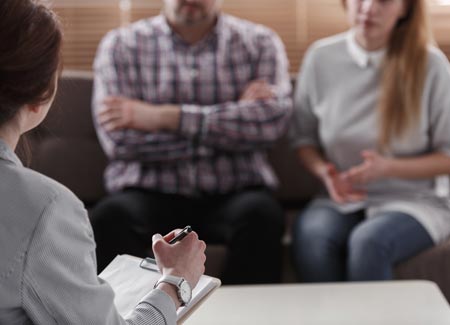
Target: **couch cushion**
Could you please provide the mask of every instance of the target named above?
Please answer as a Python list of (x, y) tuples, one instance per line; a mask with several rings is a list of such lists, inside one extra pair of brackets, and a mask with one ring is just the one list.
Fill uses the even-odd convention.
[(99, 144), (93, 124), (91, 112), (92, 74), (90, 73), (68, 71), (64, 73), (60, 80), (56, 98), (45, 121), (36, 129), (31, 132), (29, 136), (32, 150), (31, 163), (32, 168), (62, 183), (70, 189), (84, 202), (89, 206), (105, 195), (103, 183), (103, 173), (107, 161), (102, 149)]

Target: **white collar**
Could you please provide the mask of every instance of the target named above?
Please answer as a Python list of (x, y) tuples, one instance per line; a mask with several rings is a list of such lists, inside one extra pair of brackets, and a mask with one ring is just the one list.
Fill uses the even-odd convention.
[(368, 51), (363, 48), (356, 42), (355, 35), (356, 33), (354, 29), (352, 29), (347, 32), (346, 39), (347, 47), (350, 55), (358, 66), (362, 68), (367, 68), (370, 64), (378, 68), (381, 64), (383, 59), (386, 52), (385, 48), (379, 50), (373, 51)]

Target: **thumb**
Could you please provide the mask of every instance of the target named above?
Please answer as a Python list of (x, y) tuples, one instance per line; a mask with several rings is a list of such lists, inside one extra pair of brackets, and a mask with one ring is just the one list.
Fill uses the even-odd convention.
[(166, 248), (165, 243), (166, 243), (163, 237), (159, 234), (156, 234), (152, 236), (152, 249), (155, 254), (163, 254), (163, 252)]
[(327, 163), (326, 168), (327, 168), (327, 172), (332, 175), (337, 173), (336, 166), (335, 168), (334, 164), (330, 163)]
[(159, 240), (164, 238), (162, 236), (161, 234), (154, 234), (152, 237), (152, 242), (154, 243)]

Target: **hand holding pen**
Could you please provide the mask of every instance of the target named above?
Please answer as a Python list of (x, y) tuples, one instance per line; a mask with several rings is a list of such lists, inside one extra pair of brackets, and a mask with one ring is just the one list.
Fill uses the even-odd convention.
[(153, 235), (153, 250), (158, 267), (163, 274), (169, 274), (183, 277), (188, 281), (193, 289), (204, 272), (204, 265), (206, 258), (204, 253), (206, 246), (205, 242), (198, 239), (198, 236), (189, 225), (182, 230), (173, 231), (165, 236), (157, 235)]

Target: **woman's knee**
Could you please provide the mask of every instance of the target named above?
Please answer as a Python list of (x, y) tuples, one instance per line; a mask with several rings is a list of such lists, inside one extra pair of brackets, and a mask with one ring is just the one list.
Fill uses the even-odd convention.
[(348, 243), (350, 252), (351, 251), (359, 249), (366, 251), (375, 250), (379, 251), (387, 249), (388, 244), (384, 237), (381, 229), (373, 227), (370, 223), (364, 222), (355, 228), (350, 235)]
[(370, 277), (369, 273), (376, 269), (384, 269), (388, 268), (390, 259), (390, 244), (379, 230), (380, 229), (374, 229), (369, 223), (364, 223), (354, 229), (349, 238), (348, 243), (348, 259), (347, 263), (349, 279), (369, 279)]
[(304, 259), (317, 259), (315, 260), (325, 259), (329, 256), (335, 256), (345, 246), (346, 234), (342, 232), (341, 218), (337, 216), (338, 212), (333, 209), (326, 207), (308, 207), (305, 211), (301, 213), (294, 223), (293, 236), (293, 252), (299, 259), (302, 255)]
[(315, 241), (334, 241), (336, 237), (341, 231), (342, 226), (339, 214), (338, 212), (331, 208), (325, 207), (313, 207), (309, 207), (299, 214), (294, 224), (294, 237), (300, 240)]

